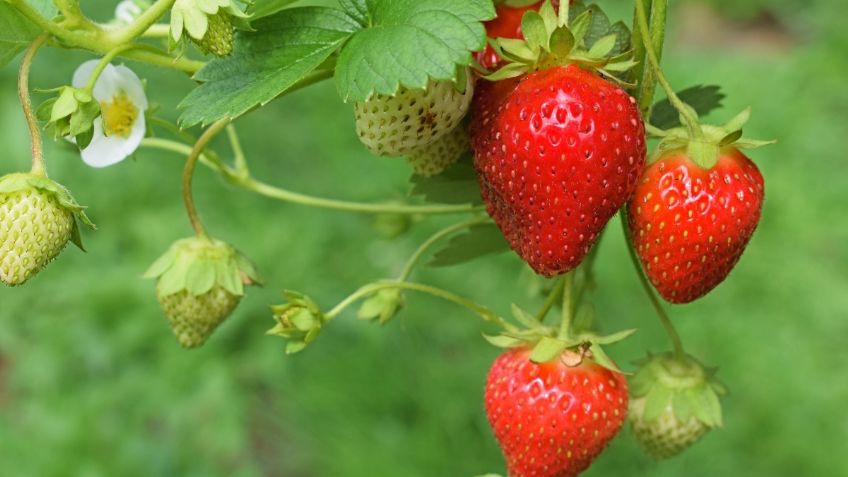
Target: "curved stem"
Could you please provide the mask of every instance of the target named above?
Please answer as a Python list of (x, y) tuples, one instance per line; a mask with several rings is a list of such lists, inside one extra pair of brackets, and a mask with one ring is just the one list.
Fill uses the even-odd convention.
[(560, 277), (551, 290), (542, 306), (541, 310), (537, 313), (536, 318), (540, 323), (544, 321), (546, 317), (557, 301), (561, 299), (565, 285), (565, 281), (564, 277)]
[(41, 33), (31, 44), (26, 51), (20, 66), (18, 78), (18, 93), (27, 125), (31, 136), (32, 166), (31, 172), (36, 175), (47, 176), (44, 159), (42, 139), (40, 129), (36, 116), (33, 110), (31, 98), (29, 92), (29, 76), (32, 63), (35, 56), (40, 47), (44, 44), (48, 37), (48, 33)]
[(235, 158), (234, 163), (235, 169), (240, 175), (249, 176), (249, 169), (245, 153), (244, 152), (235, 125), (231, 124), (227, 128), (227, 132), (231, 147)]
[(570, 271), (563, 279), (564, 283), (562, 310), (562, 314), (558, 338), (561, 339), (567, 339), (569, 336), (574, 316), (573, 310), (574, 302), (574, 271)]
[(431, 247), (444, 238), (464, 229), (491, 221), (488, 217), (478, 217), (466, 221), (451, 225), (436, 233), (423, 243), (421, 245), (410, 258), (407, 262), (399, 276), (398, 281), (402, 282), (408, 279), (417, 263), (421, 258)]
[(206, 63), (200, 61), (183, 58), (175, 58), (163, 53), (156, 52), (145, 49), (135, 49), (124, 52), (121, 56), (127, 59), (136, 61), (156, 66), (159, 66), (183, 72), (187, 74), (192, 75), (201, 69)]
[(120, 29), (106, 34), (108, 40), (115, 44), (121, 44), (129, 42), (142, 35), (162, 17), (163, 15), (169, 11), (175, 2), (175, 0), (158, 0), (134, 20), (134, 22)]
[[(233, 183), (238, 186), (267, 197), (287, 202), (308, 206), (338, 210), (357, 213), (374, 214), (440, 215), (459, 214), (480, 212), (485, 210), (483, 206), (461, 205), (405, 205), (352, 202), (316, 197), (298, 193), (266, 184), (249, 177), (241, 177), (229, 168), (213, 161), (201, 161), (205, 165), (222, 174)], [(171, 151), (180, 154), (189, 154), (193, 148), (179, 142), (157, 138), (147, 138), (142, 141), (142, 146)]]
[(628, 228), (628, 213), (625, 207), (620, 210), (620, 218), (627, 248), (634, 267), (640, 280), (643, 290), (651, 302), (661, 322), (673, 345), (675, 354), (682, 358), (685, 354), (681, 338), (668, 315), (661, 304), (645, 274), (640, 261), (636, 253)]
[(122, 45), (112, 50), (102, 57), (100, 61), (96, 66), (92, 73), (86, 86), (85, 91), (91, 94), (99, 77), (112, 60), (120, 54), (137, 46), (133, 45)]
[(324, 315), (328, 321), (336, 317), (345, 309), (356, 301), (383, 289), (402, 289), (422, 292), (454, 303), (470, 310), (486, 321), (496, 324), (506, 330), (513, 332), (517, 331), (516, 327), (509, 323), (487, 308), (470, 300), (445, 290), (431, 286), (417, 283), (392, 281), (382, 281), (366, 285), (353, 293)]
[(267, 197), (308, 206), (358, 213), (375, 214), (393, 213), (398, 214), (413, 214), (434, 215), (471, 213), (485, 210), (483, 206), (461, 205), (424, 205), (420, 206), (410, 205), (375, 204), (352, 202), (322, 198), (310, 196), (275, 187), (249, 177), (247, 178), (233, 178), (236, 184), (247, 189)]
[(229, 124), (229, 120), (218, 120), (204, 132), (195, 144), (188, 157), (183, 172), (182, 182), (183, 188), (183, 197), (186, 210), (195, 233), (202, 238), (207, 236), (206, 232), (198, 216), (193, 197), (192, 190), (192, 180), (197, 161), (210, 141), (225, 128)]
[(650, 42), (652, 37), (649, 30), (646, 9), (642, 2), (636, 1), (636, 10), (637, 22), (641, 37), (646, 50), (646, 56), (650, 63), (657, 80), (664, 89), (669, 100), (673, 106), (677, 109), (685, 123), (693, 139), (704, 139), (704, 134), (698, 122), (698, 119), (693, 110), (680, 99), (662, 72), (658, 55)]

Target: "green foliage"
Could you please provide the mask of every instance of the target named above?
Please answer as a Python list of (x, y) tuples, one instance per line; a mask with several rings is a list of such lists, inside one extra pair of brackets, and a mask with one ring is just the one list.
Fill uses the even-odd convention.
[(374, 93), (392, 95), (402, 86), (412, 89), (424, 89), (429, 79), (456, 81), (458, 68), (471, 63), (471, 52), (483, 49), (485, 45), (485, 30), (480, 22), (494, 17), (494, 10), (490, 0), (433, 0), (426, 2), (415, 0), (347, 0), (342, 3), (348, 13), (359, 21), (361, 28), (352, 36), (339, 55), (336, 77), (339, 93), (344, 101), (364, 101)]
[(470, 157), (466, 157), (441, 174), (431, 177), (413, 175), (411, 179), (412, 186), (411, 195), (416, 196), (422, 196), (429, 202), (449, 204), (478, 204), (482, 202), (474, 168), (470, 161)]
[[(683, 90), (677, 93), (681, 100), (689, 105), (701, 116), (705, 116), (711, 112), (721, 107), (722, 103), (726, 96), (721, 90), (721, 86), (712, 86), (696, 85)], [(657, 102), (652, 109), (650, 124), (661, 129), (670, 129), (681, 125), (679, 114), (667, 98)]]
[(446, 245), (437, 252), (429, 265), (436, 267), (452, 266), (494, 254), (505, 252), (509, 250), (509, 245), (495, 224), (483, 224), (470, 227), (467, 232), (454, 236)]
[(40, 32), (39, 28), (34, 25), (10, 5), (4, 2), (0, 2), (0, 67), (6, 64), (10, 61), (28, 45)]

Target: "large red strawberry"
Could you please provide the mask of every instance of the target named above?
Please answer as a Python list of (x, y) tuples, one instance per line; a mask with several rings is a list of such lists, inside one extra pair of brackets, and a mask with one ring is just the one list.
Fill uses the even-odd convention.
[(489, 421), (504, 453), (510, 477), (573, 477), (585, 470), (613, 438), (623, 425), (628, 405), (627, 385), (623, 375), (602, 367), (587, 357), (572, 363), (574, 351), (565, 351), (558, 360), (541, 364), (530, 362), (530, 350), (525, 347), (508, 351), (497, 358), (489, 373), (485, 393), (485, 405)]
[(519, 80), (510, 80), (501, 85), (482, 87), (473, 100), (472, 144), (483, 197), (489, 212), (516, 252), (539, 273), (546, 276), (562, 274), (578, 266), (608, 221), (632, 194), (643, 169), (646, 152), (643, 123), (635, 100), (613, 83), (575, 65), (554, 67), (530, 73)]
[(629, 205), (629, 226), (634, 245), (647, 275), (659, 293), (668, 301), (674, 303), (688, 303), (705, 295), (724, 280), (740, 258), (759, 222), (764, 198), (764, 180), (757, 167), (732, 144), (717, 150), (711, 164), (698, 164), (684, 148), (665, 152), (648, 168)]

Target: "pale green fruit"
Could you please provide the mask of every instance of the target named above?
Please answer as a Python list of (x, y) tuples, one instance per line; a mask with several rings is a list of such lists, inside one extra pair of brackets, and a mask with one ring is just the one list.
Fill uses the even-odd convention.
[(186, 290), (165, 296), (157, 292), (157, 298), (169, 321), (174, 334), (182, 346), (186, 348), (194, 348), (203, 345), (207, 339), (224, 320), (230, 316), (241, 300), (242, 296), (232, 294), (220, 286), (216, 286), (211, 290), (201, 295), (194, 295)]
[(694, 416), (690, 416), (686, 422), (681, 422), (675, 415), (672, 405), (670, 404), (661, 412), (659, 416), (651, 420), (644, 419), (645, 397), (636, 399), (631, 399), (629, 417), (634, 435), (646, 454), (657, 459), (663, 459), (673, 457), (693, 445), (709, 431), (710, 427), (705, 424)]
[(229, 15), (227, 12), (222, 9), (216, 14), (208, 16), (208, 28), (202, 39), (196, 42), (200, 49), (207, 53), (222, 57), (228, 56), (233, 52), (234, 38), (234, 27)]
[(59, 255), (72, 237), (75, 225), (73, 212), (61, 205), (59, 201), (53, 194), (33, 188), (26, 188), (8, 193), (0, 193), (0, 281), (12, 286), (23, 284)]
[(356, 130), (360, 139), (372, 153), (382, 156), (404, 156), (416, 149), (427, 145), (451, 132), (458, 126), (468, 110), (473, 93), (473, 82), (468, 74), (464, 91), (460, 92), (452, 81), (431, 81), (424, 90), (401, 88), (394, 96), (374, 95), (371, 99), (355, 104)]
[(460, 126), (444, 136), (429, 144), (414, 150), (406, 157), (416, 174), (427, 177), (437, 175), (443, 172), (460, 159), (470, 148), (468, 132), (464, 127)]

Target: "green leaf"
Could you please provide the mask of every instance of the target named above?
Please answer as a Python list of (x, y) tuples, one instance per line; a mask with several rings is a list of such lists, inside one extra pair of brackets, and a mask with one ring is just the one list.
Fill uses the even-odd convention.
[(414, 196), (418, 195), (423, 196), (429, 202), (444, 204), (481, 204), (482, 200), (475, 170), (471, 164), (470, 157), (466, 156), (443, 173), (432, 177), (426, 177), (415, 175), (411, 177), (412, 189), (410, 194)]
[[(337, 86), (343, 101), (365, 101), (374, 93), (392, 95), (402, 86), (412, 89), (424, 89), (429, 80), (456, 80), (457, 66), (466, 66), (472, 62), (471, 52), (482, 50), (486, 44), (485, 30), (481, 22), (493, 18), (495, 14), (491, 0), (429, 0), (425, 2), (418, 0), (371, 0), (366, 2), (368, 26), (355, 33), (340, 52), (336, 70)], [(348, 4), (362, 5), (362, 1)]]
[(276, 13), (299, 0), (262, 0), (253, 4), (248, 10), (252, 20), (256, 20)]
[(36, 36), (40, 33), (40, 29), (23, 16), (13, 7), (10, 4), (0, 1), (0, 67), (6, 64), (10, 61), (29, 45)]
[[(703, 116), (720, 107), (725, 96), (721, 91), (720, 86), (708, 86), (698, 85), (686, 89), (677, 93), (681, 100), (688, 104), (696, 111), (699, 116)], [(650, 123), (654, 126), (661, 129), (670, 129), (681, 125), (677, 110), (671, 105), (668, 99), (663, 99), (655, 104), (652, 111)]]
[(366, 27), (368, 23), (368, 6), (366, 0), (339, 0), (339, 3), (343, 10), (347, 12), (352, 18), (355, 18), (362, 27)]
[(322, 7), (304, 7), (287, 9), (253, 23), (255, 31), (239, 33), (233, 55), (227, 58), (213, 60), (197, 73), (195, 79), (205, 82), (184, 99), (180, 106), (186, 109), (179, 120), (183, 127), (209, 123), (222, 118), (235, 118), (257, 106), (266, 104), (281, 94), (322, 65), (329, 57), (359, 26), (355, 20), (340, 10)]
[(543, 337), (535, 346), (530, 356), (530, 360), (535, 363), (544, 363), (549, 362), (557, 358), (566, 349), (567, 344), (559, 340), (548, 337)]
[(452, 238), (445, 247), (438, 251), (429, 265), (435, 267), (452, 266), (492, 254), (500, 253), (510, 250), (509, 245), (498, 228), (493, 224), (484, 224), (469, 228), (467, 233), (461, 234)]

